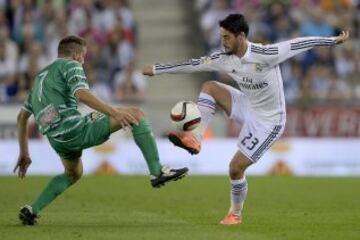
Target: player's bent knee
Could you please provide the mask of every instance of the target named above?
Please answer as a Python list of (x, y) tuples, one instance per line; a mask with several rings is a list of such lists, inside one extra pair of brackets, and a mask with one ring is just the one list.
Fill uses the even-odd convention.
[(245, 175), (245, 169), (234, 169), (230, 168), (229, 173), (230, 178), (233, 179), (240, 179), (244, 177)]
[(132, 115), (133, 115), (138, 119), (136, 120), (140, 120), (144, 118), (145, 116), (144, 112), (139, 108), (137, 107), (130, 107), (129, 110), (131, 111)]
[(80, 159), (76, 159), (68, 160), (62, 159), (62, 162), (64, 166), (65, 172), (65, 173), (71, 180), (72, 184), (73, 184), (81, 178), (83, 174), (83, 167), (81, 159), (79, 158)]
[(82, 173), (73, 173), (75, 174), (71, 174), (70, 177), (72, 181), (73, 184), (77, 182), (82, 176)]
[(82, 169), (80, 170), (68, 170), (66, 171), (66, 175), (68, 175), (71, 180), (72, 184), (73, 184), (79, 180), (82, 176), (83, 175), (83, 171)]
[(229, 174), (231, 179), (238, 179), (243, 177), (245, 173), (245, 171), (248, 166), (241, 163), (241, 161), (231, 161), (229, 167)]
[(204, 92), (205, 92), (211, 95), (218, 86), (219, 85), (215, 82), (217, 81), (212, 80), (210, 81), (208, 81), (202, 84), (201, 91)]
[(237, 179), (241, 177), (244, 173), (244, 170), (238, 167), (239, 166), (230, 165), (229, 170), (229, 175), (231, 179)]

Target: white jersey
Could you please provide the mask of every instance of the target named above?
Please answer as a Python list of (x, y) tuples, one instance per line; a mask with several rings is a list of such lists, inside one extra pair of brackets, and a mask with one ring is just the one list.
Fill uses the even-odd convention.
[(302, 37), (274, 44), (264, 45), (248, 42), (248, 46), (245, 54), (241, 58), (235, 55), (231, 55), (221, 52), (215, 53), (209, 56), (202, 57), (199, 59), (192, 59), (183, 63), (177, 64), (156, 64), (154, 67), (154, 74), (171, 73), (187, 73), (207, 71), (218, 71), (228, 74), (237, 84), (240, 91), (244, 93), (249, 102), (250, 108), (253, 115), (263, 121), (281, 125), (285, 124), (286, 118), (283, 84), (279, 64), (299, 53), (306, 51), (316, 46), (333, 46), (336, 42), (336, 37)]

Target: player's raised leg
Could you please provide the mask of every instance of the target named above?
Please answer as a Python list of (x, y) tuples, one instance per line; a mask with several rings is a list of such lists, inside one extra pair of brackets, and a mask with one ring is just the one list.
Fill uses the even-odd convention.
[(44, 190), (40, 194), (37, 198), (30, 206), (28, 204), (20, 209), (19, 218), (24, 225), (33, 225), (37, 222), (38, 214), (41, 210), (51, 203), (57, 196), (61, 194), (72, 185), (78, 181), (81, 177), (83, 172), (83, 168), (81, 159), (69, 160), (61, 159), (65, 169), (65, 172), (52, 178)]
[(230, 163), (229, 170), (231, 188), (230, 195), (231, 203), (230, 208), (228, 213), (223, 220), (220, 221), (220, 224), (229, 225), (240, 224), (242, 221), (241, 212), (243, 208), (244, 202), (245, 201), (248, 189), (248, 185), (245, 176), (245, 171), (252, 163), (245, 155), (238, 151), (234, 156)]
[[(152, 176), (151, 183), (153, 187), (159, 187), (163, 185), (167, 182), (177, 180), (185, 176), (188, 171), (188, 168), (175, 169), (171, 169), (165, 166), (162, 166), (160, 162), (157, 146), (149, 123), (145, 118), (144, 114), (139, 108), (134, 107), (122, 108), (122, 110), (125, 110), (134, 117), (135, 117), (139, 124), (132, 126), (132, 133), (136, 144), (140, 148), (145, 159), (151, 175)], [(115, 119), (111, 118), (111, 126), (112, 132), (119, 130), (122, 126)]]
[(191, 132), (185, 132), (171, 131), (168, 136), (170, 141), (175, 145), (179, 147), (183, 148), (192, 154), (196, 154), (200, 152), (201, 148), (201, 143), (203, 135), (206, 129), (210, 123), (215, 113), (216, 107), (218, 104), (229, 116), (231, 112), (232, 102), (232, 98), (230, 93), (228, 89), (222, 84), (220, 84), (215, 81), (208, 81), (203, 84), (199, 96), (197, 104), (199, 109), (201, 113), (201, 121), (200, 126)]

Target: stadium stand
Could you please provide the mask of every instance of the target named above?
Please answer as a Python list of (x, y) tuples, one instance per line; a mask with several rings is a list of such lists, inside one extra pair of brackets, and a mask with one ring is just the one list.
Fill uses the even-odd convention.
[[(108, 0), (104, 1), (96, 0), (26, 0), (20, 1), (0, 1), (0, 107), (4, 108), (0, 125), (2, 134), (14, 120), (6, 115), (8, 106), (19, 107), (32, 85), (33, 77), (39, 69), (56, 58), (56, 49), (59, 39), (66, 34), (77, 34), (86, 38), (89, 43), (88, 54), (85, 67), (91, 88), (101, 98), (118, 104), (129, 103), (144, 107), (154, 125), (155, 133), (160, 136), (169, 125), (167, 117), (169, 109), (176, 101), (187, 99), (195, 100), (201, 83), (206, 80), (216, 78), (221, 81), (233, 84), (226, 76), (208, 75), (199, 75), (159, 76), (149, 82), (137, 70), (145, 63), (178, 61), (207, 54), (219, 48), (218, 21), (230, 12), (243, 12), (251, 24), (249, 39), (255, 42), (269, 43), (299, 36), (318, 35), (327, 36), (337, 34), (340, 29), (350, 29), (352, 40), (341, 48), (322, 48), (316, 49), (282, 64), (285, 94), (289, 109), (289, 126), (293, 126), (291, 120), (302, 114), (303, 109), (315, 106), (321, 108), (313, 110), (315, 115), (324, 107), (333, 111), (335, 105), (340, 108), (351, 106), (352, 110), (346, 109), (346, 113), (358, 116), (358, 108), (360, 97), (359, 68), (360, 70), (359, 5), (356, 1), (306, 0), (270, 1), (252, 0), (248, 1), (236, 0), (199, 0), (191, 2), (185, 1), (152, 0), (144, 1)], [(216, 136), (236, 136), (239, 127), (230, 122), (228, 129), (223, 123), (223, 116), (217, 115), (213, 125)], [(302, 131), (295, 131), (297, 127), (296, 123), (294, 129), (286, 132), (292, 135), (305, 135), (303, 123), (300, 127)], [(333, 115), (339, 115), (339, 110), (335, 109)], [(332, 133), (339, 136), (343, 133)], [(336, 123), (342, 120), (334, 119)]]

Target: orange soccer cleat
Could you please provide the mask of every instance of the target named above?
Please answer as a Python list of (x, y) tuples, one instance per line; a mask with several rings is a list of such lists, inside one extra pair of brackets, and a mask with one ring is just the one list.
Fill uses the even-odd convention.
[(242, 219), (241, 216), (236, 215), (232, 213), (229, 213), (229, 214), (225, 216), (223, 220), (220, 221), (220, 224), (225, 225), (233, 225), (240, 224), (242, 223)]
[(197, 154), (200, 152), (201, 148), (201, 146), (197, 139), (194, 136), (192, 132), (185, 132), (171, 131), (168, 135), (168, 139), (176, 146), (177, 146), (186, 150), (191, 154)]

